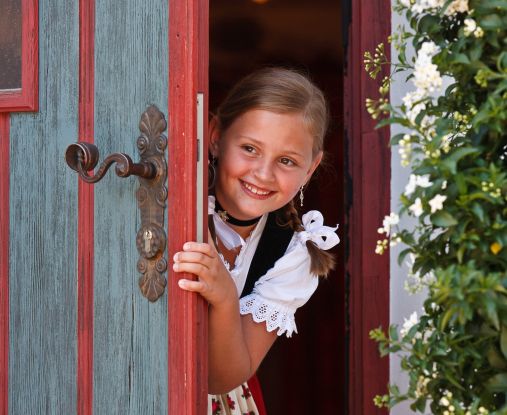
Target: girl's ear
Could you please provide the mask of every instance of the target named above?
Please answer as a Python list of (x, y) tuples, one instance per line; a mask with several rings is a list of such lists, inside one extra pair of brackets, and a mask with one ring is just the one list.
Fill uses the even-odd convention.
[(209, 122), (209, 150), (213, 156), (217, 157), (218, 155), (218, 145), (220, 137), (220, 133), (218, 120), (217, 120), (216, 116), (213, 116)]
[(305, 178), (305, 180), (304, 184), (306, 185), (310, 179), (312, 175), (321, 162), (323, 157), (323, 151), (320, 151), (314, 158)]

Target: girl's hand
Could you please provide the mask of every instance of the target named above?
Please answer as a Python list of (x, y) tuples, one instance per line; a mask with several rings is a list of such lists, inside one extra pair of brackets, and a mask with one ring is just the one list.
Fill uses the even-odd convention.
[(195, 274), (199, 280), (180, 279), (177, 284), (184, 290), (200, 293), (211, 305), (217, 305), (222, 304), (226, 301), (237, 301), (237, 292), (236, 287), (228, 271), (225, 267), (214, 246), (208, 243), (186, 242), (183, 246), (183, 251), (176, 253), (173, 258), (174, 261), (173, 270), (177, 272), (184, 272)]

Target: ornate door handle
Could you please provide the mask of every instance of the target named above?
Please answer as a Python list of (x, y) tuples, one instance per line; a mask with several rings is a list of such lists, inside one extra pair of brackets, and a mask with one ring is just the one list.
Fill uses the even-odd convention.
[(137, 202), (141, 215), (141, 226), (136, 237), (136, 244), (140, 257), (137, 263), (137, 269), (142, 275), (139, 280), (139, 286), (142, 293), (148, 300), (154, 302), (164, 293), (166, 282), (164, 275), (167, 268), (167, 262), (163, 255), (166, 245), (166, 234), (164, 228), (164, 212), (166, 207), (167, 191), (166, 185), (167, 173), (167, 164), (165, 158), (165, 150), (167, 146), (167, 139), (163, 133), (166, 129), (167, 125), (164, 114), (160, 112), (156, 106), (152, 105), (142, 114), (139, 125), (141, 135), (136, 139), (141, 159), (140, 163), (134, 163), (130, 157), (123, 153), (114, 153), (106, 157), (94, 175), (87, 174), (98, 165), (99, 153), (97, 147), (90, 143), (82, 142), (72, 144), (66, 149), (65, 159), (70, 168), (78, 172), (81, 179), (88, 183), (95, 183), (101, 180), (113, 163), (116, 163), (115, 171), (118, 176), (125, 177), (132, 175), (139, 176), (140, 185), (136, 193)]

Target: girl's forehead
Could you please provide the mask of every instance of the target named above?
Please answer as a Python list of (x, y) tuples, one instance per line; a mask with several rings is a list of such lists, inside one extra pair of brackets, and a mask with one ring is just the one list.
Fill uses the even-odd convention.
[(245, 112), (234, 121), (226, 132), (226, 136), (231, 139), (244, 139), (260, 146), (297, 153), (306, 156), (313, 151), (313, 137), (309, 130), (301, 113), (282, 113), (260, 109), (256, 109)]

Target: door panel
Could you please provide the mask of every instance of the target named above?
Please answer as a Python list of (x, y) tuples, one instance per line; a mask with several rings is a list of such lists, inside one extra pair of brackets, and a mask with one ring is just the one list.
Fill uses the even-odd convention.
[(10, 301), (9, 366), (9, 414), (70, 414), (75, 412), (76, 402), (76, 240), (77, 182), (74, 175), (69, 174), (63, 158), (65, 147), (77, 137), (78, 79), (78, 8), (75, 2), (57, 0), (40, 4), (39, 36), (40, 44), (40, 112), (33, 114), (12, 114), (10, 130), (10, 218), (9, 297)]
[[(163, 296), (152, 305), (140, 294), (138, 286), (139, 273), (136, 268), (138, 256), (134, 238), (141, 224), (135, 198), (138, 181), (136, 177), (121, 179), (110, 173), (95, 186), (95, 222), (94, 313), (94, 414), (167, 414), (167, 295)], [(160, 0), (112, 2), (104, 0), (95, 0), (95, 142), (103, 157), (113, 152), (125, 152), (138, 161), (136, 140), (139, 135), (139, 117), (148, 104), (155, 104), (167, 116), (167, 61), (167, 0)]]
[[(0, 391), (1, 413), (8, 398), (9, 414), (204, 414), (206, 410), (206, 304), (201, 298), (173, 287), (168, 300), (168, 290), (156, 303), (150, 303), (141, 295), (138, 284), (136, 237), (140, 222), (135, 193), (139, 183), (135, 175), (121, 180), (112, 170), (96, 185), (78, 184), (77, 175), (65, 165), (64, 156), (67, 146), (81, 140), (95, 143), (100, 151), (100, 162), (112, 152), (125, 152), (138, 161), (139, 118), (149, 104), (155, 104), (172, 124), (166, 133), (174, 144), (168, 150), (171, 202), (165, 224), (173, 251), (180, 248), (184, 240), (196, 238), (196, 91), (207, 92), (207, 21), (197, 19), (207, 8), (207, 0), (160, 0), (109, 2), (105, 0), (81, 0), (77, 2), (56, 1), (39, 3), (40, 107), (37, 113), (2, 115), (0, 122), (0, 141), (10, 142), (9, 163), (8, 215), (0, 210), (0, 227), (9, 223), (9, 275), (1, 275), (1, 286), (9, 288), (8, 306), (0, 295), (0, 336), (9, 337), (8, 349), (1, 349), (0, 374), (8, 373), (8, 387)], [(171, 101), (172, 114), (168, 114), (169, 96), (169, 70), (173, 73)], [(202, 35), (205, 48), (197, 53), (198, 33)], [(5, 244), (0, 244), (0, 271), (4, 262)], [(169, 288), (176, 276), (166, 274)], [(169, 27), (173, 28), (172, 45), (169, 41)], [(4, 319), (8, 313), (8, 332)]]

